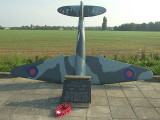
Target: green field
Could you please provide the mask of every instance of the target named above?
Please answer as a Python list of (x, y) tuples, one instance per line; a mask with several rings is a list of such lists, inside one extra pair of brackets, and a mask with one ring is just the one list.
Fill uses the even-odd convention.
[[(38, 55), (45, 55), (53, 57), (62, 54), (67, 55), (71, 55), (75, 54), (76, 43), (77, 31), (58, 31), (26, 30), (1, 30), (0, 33), (0, 54), (5, 54), (9, 55), (11, 54), (15, 54), (27, 56)], [(139, 54), (143, 49), (147, 54), (150, 53), (155, 54), (160, 53), (160, 32), (126, 32), (106, 31), (86, 31), (86, 53), (89, 55), (96, 55), (101, 54), (106, 55), (104, 56), (119, 54), (117, 55), (124, 54)]]
[[(76, 43), (77, 31), (64, 31), (44, 30), (46, 31), (40, 30), (0, 30), (0, 71), (9, 71), (14, 66), (24, 64), (41, 60), (52, 57), (56, 57), (62, 54), (67, 55), (75, 55)], [(112, 31), (86, 31), (86, 54), (95, 56), (100, 54), (106, 57), (113, 59), (119, 60), (125, 62), (142, 66), (147, 67), (153, 70), (155, 74), (160, 74), (160, 56), (159, 58), (160, 50), (160, 32), (142, 32)], [(4, 67), (8, 65), (8, 67)]]

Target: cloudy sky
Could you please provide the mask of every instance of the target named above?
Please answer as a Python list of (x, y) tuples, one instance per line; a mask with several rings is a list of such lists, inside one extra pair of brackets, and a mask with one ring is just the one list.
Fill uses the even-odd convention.
[[(80, 4), (80, 0), (0, 0), (0, 25), (7, 27), (15, 26), (30, 25), (30, 24), (37, 25), (41, 25), (62, 26), (77, 26), (77, 22), (78, 18), (65, 16), (57, 12), (57, 9), (62, 6), (71, 5), (78, 5)], [(92, 17), (88, 18), (85, 19), (85, 25), (88, 26), (101, 26), (103, 17), (106, 16), (108, 20), (108, 26), (113, 26), (120, 25), (124, 23), (130, 23), (132, 22), (137, 23), (141, 23), (145, 22), (147, 23), (151, 21), (153, 22), (158, 21), (160, 21), (160, 0), (83, 0), (84, 4), (87, 5), (93, 5), (106, 7), (107, 11), (106, 13), (99, 16)]]

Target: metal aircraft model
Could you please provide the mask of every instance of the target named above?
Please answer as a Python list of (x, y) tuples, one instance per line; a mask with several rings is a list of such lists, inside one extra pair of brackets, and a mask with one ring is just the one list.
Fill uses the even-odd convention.
[(121, 62), (108, 59), (103, 58), (105, 57), (99, 56), (86, 56), (85, 53), (85, 34), (84, 21), (84, 17), (88, 17), (95, 16), (102, 14), (106, 12), (106, 10), (104, 7), (94, 6), (83, 5), (83, 2), (81, 1), (80, 5), (74, 6), (66, 6), (58, 8), (58, 12), (60, 13), (68, 16), (79, 17), (78, 33), (77, 40), (77, 44), (76, 55), (72, 56), (64, 56), (62, 55), (57, 58), (47, 60), (35, 63), (19, 66), (14, 68), (11, 72), (14, 76), (22, 77), (27, 78), (46, 81), (51, 82), (64, 83), (65, 78), (63, 77), (66, 75), (87, 76), (91, 76), (91, 83), (94, 84), (105, 84), (110, 83), (125, 82), (130, 81), (143, 80), (152, 78), (153, 74), (150, 70), (145, 68), (136, 66)]

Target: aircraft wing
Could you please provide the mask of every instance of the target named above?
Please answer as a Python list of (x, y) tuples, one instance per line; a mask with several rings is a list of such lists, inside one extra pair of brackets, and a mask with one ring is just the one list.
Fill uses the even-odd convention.
[(91, 82), (95, 84), (104, 84), (111, 83), (124, 82), (131, 81), (142, 80), (149, 79), (153, 77), (153, 72), (148, 69), (141, 67), (137, 67), (139, 66), (132, 65), (125, 63), (113, 60), (107, 59), (101, 56), (88, 56), (86, 57), (87, 69), (87, 75), (90, 76), (91, 76)]
[[(136, 66), (121, 62), (108, 59), (105, 58), (101, 56), (86, 56), (86, 74), (87, 76), (91, 76), (91, 83), (94, 84), (102, 84), (113, 83), (130, 81), (143, 80), (152, 78), (153, 74), (149, 69), (144, 68)], [(47, 81), (49, 82), (53, 82), (64, 83), (65, 78), (63, 77), (66, 75), (75, 75), (75, 56), (65, 56), (61, 55), (60, 57), (43, 61), (35, 63), (19, 66), (14, 68), (11, 72), (14, 76), (39, 80)]]
[[(46, 81), (51, 82), (63, 83), (64, 81), (64, 76), (68, 74), (74, 74), (74, 68), (69, 64), (73, 62), (74, 62), (74, 56), (65, 57), (62, 55), (56, 58), (43, 61), (35, 63), (24, 65), (13, 68), (13, 70), (11, 72), (12, 75), (19, 77), (28, 78), (33, 79)], [(69, 60), (70, 58), (70, 62)]]

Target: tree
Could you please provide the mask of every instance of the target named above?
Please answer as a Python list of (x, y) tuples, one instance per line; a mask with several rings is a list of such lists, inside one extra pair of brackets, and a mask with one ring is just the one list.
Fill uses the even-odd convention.
[(105, 17), (103, 17), (102, 29), (105, 30), (107, 29), (107, 18)]
[(147, 31), (148, 30), (147, 26), (149, 26), (145, 23), (142, 23), (141, 26), (141, 31)]
[(155, 31), (160, 31), (160, 22), (155, 22)]
[(155, 27), (155, 26), (153, 22), (149, 22), (148, 25), (149, 32), (150, 31), (154, 31)]
[(1, 26), (0, 24), (0, 29), (5, 29)]
[(33, 29), (34, 29), (34, 27), (31, 23), (30, 28)]
[(158, 21), (154, 23), (152, 22), (147, 23), (137, 24), (133, 23), (123, 24), (119, 26), (115, 26), (114, 29), (116, 31), (160, 31), (160, 21)]

